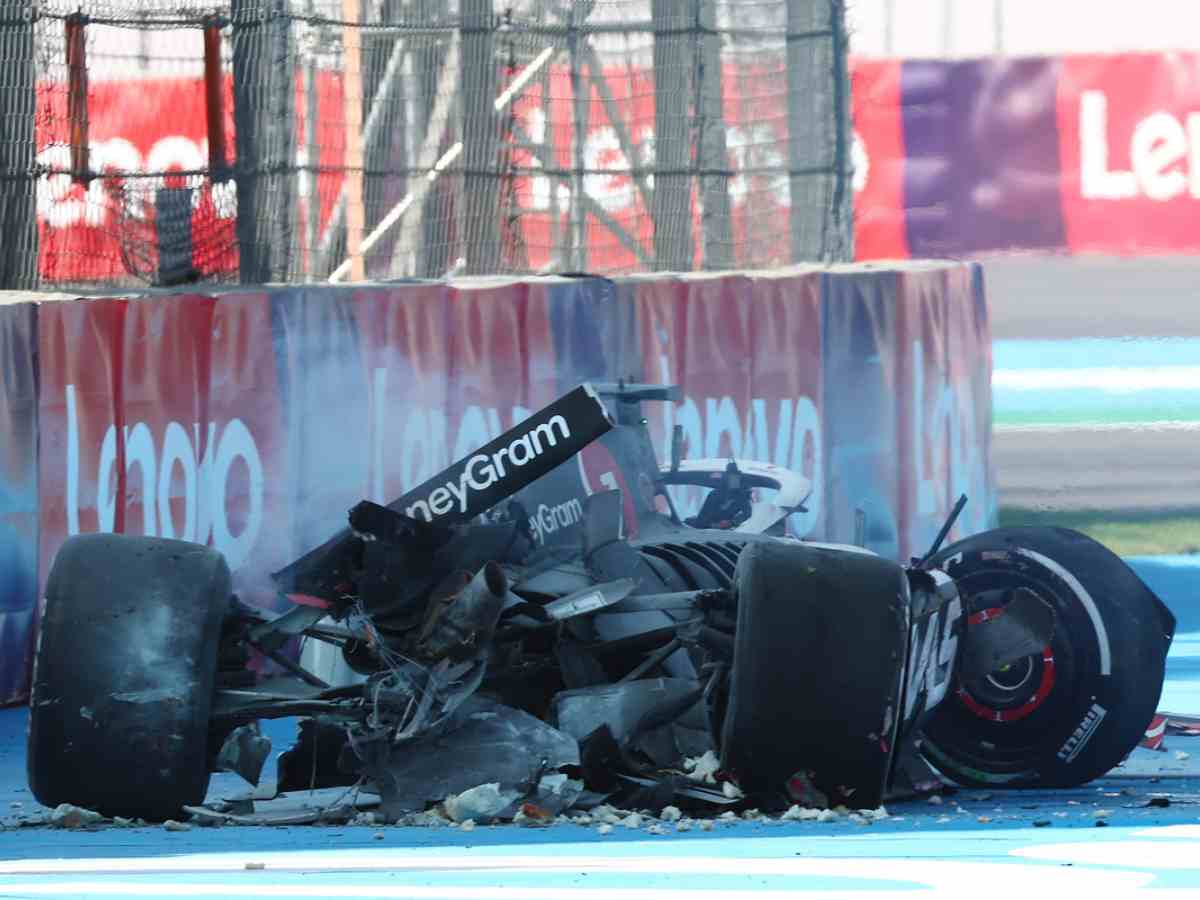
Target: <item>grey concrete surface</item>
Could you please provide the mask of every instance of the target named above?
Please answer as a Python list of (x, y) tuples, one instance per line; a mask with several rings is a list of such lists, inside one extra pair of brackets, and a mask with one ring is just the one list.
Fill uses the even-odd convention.
[(1001, 504), (1049, 511), (1106, 510), (1200, 513), (1200, 430), (1172, 431), (1141, 429), (1116, 429), (1110, 430), (1016, 431), (997, 430), (993, 437), (993, 452)]
[(1124, 258), (1102, 257), (1040, 257), (1010, 256), (983, 259), (993, 335), (996, 339), (1107, 337), (1200, 336), (1200, 257)]

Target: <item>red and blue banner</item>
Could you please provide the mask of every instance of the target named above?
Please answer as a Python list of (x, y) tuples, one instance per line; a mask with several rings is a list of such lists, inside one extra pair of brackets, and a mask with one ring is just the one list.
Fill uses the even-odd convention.
[[(1192, 224), (1200, 197), (1200, 53), (1169, 53), (894, 63), (900, 89), (889, 93), (886, 76), (872, 74), (873, 66), (860, 66), (855, 75), (855, 115), (866, 173), (860, 176), (857, 209), (860, 258), (892, 256), (899, 242), (892, 231), (886, 239), (878, 237), (879, 221), (903, 220), (903, 249), (916, 258), (967, 256), (1008, 251), (1132, 255), (1200, 252), (1200, 235)], [(895, 167), (903, 170), (903, 191), (895, 194)], [(899, 144), (891, 114), (899, 118)]]
[[(1190, 222), (1200, 195), (1200, 52), (946, 61), (851, 61), (856, 249), (859, 260), (970, 256), (1005, 251), (1132, 254), (1197, 252), (1200, 238)], [(233, 183), (208, 184), (198, 175), (121, 179), (121, 172), (197, 171), (207, 161), (203, 81), (183, 78), (138, 81), (138, 104), (128, 104), (129, 86), (120, 82), (97, 83), (90, 92), (91, 166), (112, 176), (76, 185), (67, 174), (47, 174), (38, 183), (42, 279), (47, 283), (127, 278), (121, 254), (143, 253), (152, 240), (154, 188), (188, 184), (199, 188), (193, 214), (199, 263), (205, 271), (237, 271)], [(608, 218), (625, 230), (625, 242), (592, 217), (585, 234), (588, 270), (627, 273), (644, 267), (630, 243), (652, 247), (652, 224), (604, 102), (593, 92), (583, 153), (590, 168), (613, 171), (587, 175), (584, 185)], [(791, 196), (777, 177), (742, 174), (729, 183), (738, 266), (753, 268), (787, 263), (786, 234), (750, 232), (751, 223), (784, 219)], [(787, 136), (783, 92), (743, 103), (732, 86), (724, 101), (731, 164), (780, 165)], [(540, 174), (540, 161), (518, 147), (512, 163), (525, 169), (515, 184), (522, 258), (512, 265), (537, 269), (550, 261), (553, 210), (552, 179)], [(607, 75), (615, 111), (636, 147), (650, 148), (653, 140), (653, 93), (644, 72), (621, 69)], [(341, 185), (342, 139), (336, 115), (317, 122), (320, 173), (307, 188), (318, 234), (327, 226)], [(70, 165), (62, 93), (47, 88), (39, 93), (38, 162), (54, 170)], [(571, 167), (571, 78), (557, 69), (550, 72), (559, 165)], [(515, 101), (512, 112), (528, 134), (549, 135), (539, 83)], [(320, 109), (342, 110), (342, 87), (336, 73), (325, 73), (317, 85)], [(558, 234), (567, 226), (559, 203)]]
[(39, 432), (38, 410), (37, 309), (32, 304), (0, 305), (0, 706), (26, 694), (32, 649), (31, 638), (36, 615), (38, 590), (37, 565), (39, 521), (38, 446)]

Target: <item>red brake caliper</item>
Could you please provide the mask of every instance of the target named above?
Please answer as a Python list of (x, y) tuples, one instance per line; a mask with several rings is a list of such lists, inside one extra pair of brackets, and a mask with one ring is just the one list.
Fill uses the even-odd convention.
[[(1051, 646), (1046, 646), (1041, 653), (1042, 672), (1040, 681), (1035, 690), (1021, 706), (1004, 709), (997, 709), (983, 704), (970, 693), (965, 685), (960, 685), (956, 695), (966, 708), (979, 717), (993, 722), (1012, 722), (1025, 718), (1037, 709), (1049, 695), (1055, 683), (1055, 662)], [(974, 613), (968, 619), (968, 626), (978, 624), (1003, 614), (1004, 607), (993, 607)]]

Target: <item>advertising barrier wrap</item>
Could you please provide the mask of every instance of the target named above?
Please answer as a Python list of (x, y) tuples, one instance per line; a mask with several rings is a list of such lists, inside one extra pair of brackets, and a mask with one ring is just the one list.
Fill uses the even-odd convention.
[(39, 488), (38, 482), (37, 317), (33, 304), (0, 305), (0, 706), (21, 699), (28, 690), (28, 666), (32, 649), (30, 638), (36, 613)]
[[(648, 409), (661, 460), (669, 459), (669, 443), (674, 426), (681, 425), (689, 458), (751, 458), (791, 468), (811, 479), (815, 487), (808, 511), (791, 524), (799, 536), (818, 534), (823, 494), (821, 425), (822, 381), (819, 273), (813, 272), (776, 277), (768, 275), (648, 279), (636, 281), (644, 368), (653, 381), (680, 384), (684, 394), (681, 404)], [(693, 515), (698, 497), (685, 498), (681, 516)]]
[[(990, 345), (980, 269), (974, 264), (911, 264), (720, 275), (465, 281), (61, 301), (0, 306), (0, 426), (15, 438), (0, 446), (0, 686), (7, 703), (26, 692), (36, 599), (57, 549), (69, 535), (106, 530), (212, 544), (228, 558), (240, 598), (263, 608), (278, 608), (272, 574), (345, 529), (347, 511), (362, 498), (385, 504), (410, 492), (440, 516), (465, 487), (427, 484), (431, 476), (528, 421), (531, 436), (502, 449), (511, 465), (537, 464), (537, 450), (554, 451), (564, 424), (529, 417), (585, 381), (675, 383), (683, 389), (679, 403), (646, 402), (644, 411), (662, 462), (668, 459), (672, 429), (680, 425), (689, 458), (745, 458), (774, 463), (804, 474), (814, 486), (806, 511), (790, 518), (794, 536), (849, 542), (856, 538), (861, 509), (868, 548), (898, 560), (924, 551), (960, 492), (971, 498), (954, 536), (984, 529), (994, 520), (994, 487), (990, 464)], [(576, 542), (586, 495), (616, 487), (624, 492), (632, 526), (646, 486), (621, 483), (622, 469), (601, 440), (552, 472), (568, 500), (560, 507), (527, 510), (538, 541)], [(486, 492), (488, 471), (468, 473)], [(680, 513), (700, 499), (683, 492)]]
[(866, 544), (872, 549), (894, 559), (903, 559), (900, 499), (900, 419), (908, 413), (911, 399), (902, 392), (898, 330), (898, 276), (890, 269), (853, 274), (835, 271), (822, 276), (821, 360), (825, 378), (825, 416), (823, 438), (827, 463), (826, 492), (826, 537), (839, 543), (854, 543), (859, 509), (864, 517)]
[(958, 498), (965, 494), (969, 501), (947, 538), (952, 541), (987, 529), (996, 519), (994, 479), (991, 469), (991, 343), (979, 268), (911, 265), (897, 272), (898, 318), (895, 349), (901, 363), (897, 387), (900, 398), (897, 437), (900, 450), (898, 478), (901, 533), (901, 550), (904, 557), (923, 554), (931, 545)]

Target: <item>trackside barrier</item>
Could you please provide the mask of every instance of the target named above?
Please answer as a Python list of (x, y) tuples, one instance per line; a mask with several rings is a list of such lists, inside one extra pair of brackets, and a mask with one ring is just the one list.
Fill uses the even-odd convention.
[[(682, 426), (690, 456), (761, 458), (799, 470), (815, 483), (808, 513), (792, 517), (799, 536), (849, 542), (858, 508), (867, 513), (867, 546), (897, 559), (923, 551), (960, 492), (972, 498), (953, 537), (984, 529), (994, 521), (995, 493), (990, 461), (990, 343), (981, 272), (977, 264), (908, 264), (683, 277), (499, 279), (108, 298), (0, 305), (0, 701), (12, 703), (27, 697), (37, 598), (54, 555), (68, 535), (101, 529), (212, 543), (228, 557), (241, 598), (269, 609), (277, 602), (267, 576), (344, 525), (346, 509), (363, 497), (386, 502), (505, 430), (582, 380), (632, 379), (682, 384), (682, 403), (646, 406), (650, 427), (664, 452), (674, 425)], [(602, 491), (621, 475), (598, 445), (580, 455), (587, 483)]]

